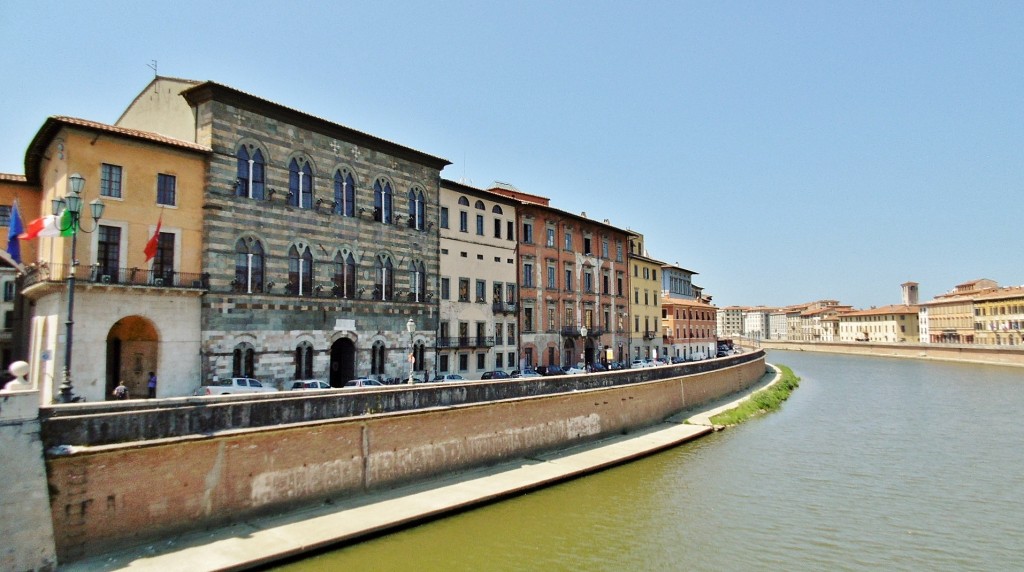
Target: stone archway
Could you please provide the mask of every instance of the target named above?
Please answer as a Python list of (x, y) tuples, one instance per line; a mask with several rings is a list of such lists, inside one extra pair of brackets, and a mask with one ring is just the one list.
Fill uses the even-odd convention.
[(347, 338), (340, 338), (332, 344), (330, 354), (329, 377), (329, 382), (332, 387), (343, 387), (346, 382), (355, 378), (355, 368), (356, 350), (354, 342)]
[(574, 340), (570, 337), (566, 337), (564, 341), (562, 355), (562, 364), (563, 368), (571, 367), (573, 364), (573, 360), (576, 353)]
[(106, 379), (105, 398), (109, 399), (119, 380), (124, 380), (132, 398), (144, 398), (147, 394), (148, 372), (153, 371), (159, 378), (158, 362), (159, 335), (153, 322), (141, 316), (128, 316), (117, 321), (109, 330), (106, 341)]

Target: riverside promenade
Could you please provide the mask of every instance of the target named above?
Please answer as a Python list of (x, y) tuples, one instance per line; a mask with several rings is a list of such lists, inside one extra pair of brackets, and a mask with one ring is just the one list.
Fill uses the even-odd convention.
[(78, 571), (113, 570), (198, 572), (208, 570), (242, 570), (316, 551), (353, 543), (363, 539), (427, 521), (593, 473), (671, 448), (721, 429), (710, 424), (710, 416), (737, 406), (752, 394), (777, 381), (781, 374), (773, 367), (774, 373), (768, 373), (747, 390), (678, 414), (663, 423), (623, 435), (529, 458), (522, 458), (490, 467), (457, 473), (449, 476), (277, 516), (258, 518), (210, 531), (182, 535), (120, 551), (103, 554), (62, 566), (61, 570)]

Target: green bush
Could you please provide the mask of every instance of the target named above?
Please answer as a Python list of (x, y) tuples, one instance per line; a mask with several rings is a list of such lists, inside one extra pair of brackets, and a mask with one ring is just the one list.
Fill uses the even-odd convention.
[(754, 416), (778, 409), (791, 393), (799, 384), (800, 378), (796, 376), (789, 367), (782, 365), (776, 365), (781, 371), (782, 378), (772, 386), (754, 393), (749, 400), (745, 401), (735, 408), (711, 417), (711, 423), (718, 425), (734, 425)]

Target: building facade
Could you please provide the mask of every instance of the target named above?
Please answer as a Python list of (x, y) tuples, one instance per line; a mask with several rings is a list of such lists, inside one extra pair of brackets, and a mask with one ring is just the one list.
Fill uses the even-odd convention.
[(662, 318), (662, 305), (660, 299), (662, 281), (659, 275), (664, 263), (648, 256), (642, 234), (631, 231), (629, 238), (628, 258), (629, 312), (631, 321), (629, 325), (631, 350), (630, 359), (655, 359), (660, 356), (663, 340), (661, 324)]
[(1007, 287), (993, 290), (978, 295), (974, 301), (975, 339), (973, 343), (998, 346), (1017, 346), (1024, 345), (1024, 287)]
[[(158, 374), (157, 396), (189, 395), (196, 385), (200, 369), (200, 304), (207, 283), (201, 265), (204, 178), (211, 149), (196, 143), (75, 118), (53, 116), (46, 121), (29, 146), (26, 157), (26, 177), (40, 188), (36, 212), (49, 211), (50, 200), (70, 194), (69, 182), (75, 174), (83, 179), (81, 225), (75, 237), (55, 236), (26, 241), (35, 243), (36, 259), (27, 265), (21, 293), (33, 306), (29, 339), (30, 378), (39, 386), (43, 403), (53, 401), (63, 380), (67, 334), (69, 275), (75, 276), (72, 369), (75, 394), (92, 402), (107, 399), (119, 381), (125, 381), (132, 396), (145, 396), (149, 371)], [(99, 200), (104, 206), (101, 220), (93, 221), (88, 203)], [(77, 264), (72, 262), (72, 242), (75, 242)], [(146, 251), (152, 245), (152, 258)]]
[(661, 357), (667, 359), (680, 358), (686, 361), (691, 361), (711, 358), (716, 356), (717, 344), (717, 308), (703, 301), (672, 297), (662, 298), (662, 342)]
[(629, 337), (623, 326), (629, 323), (626, 268), (626, 232), (609, 224), (550, 207), (548, 198), (522, 192), (508, 185), (497, 185), (490, 191), (519, 201), (517, 209), (519, 279), (521, 307), (519, 317), (520, 341), (520, 368), (554, 365), (571, 366), (608, 360), (609, 350), (614, 359), (624, 360), (628, 357)]
[(919, 340), (918, 323), (918, 307), (909, 305), (892, 305), (883, 307), (863, 310), (845, 312), (838, 315), (839, 321), (839, 341), (848, 342), (866, 342), (915, 343)]
[(439, 329), (437, 337), (437, 373), (457, 373), (469, 379), (479, 379), (484, 372), (495, 370), (512, 371), (518, 366), (518, 334), (517, 311), (519, 302), (516, 263), (515, 214), (516, 202), (506, 197), (442, 178), (440, 190), (440, 284)]
[(447, 161), (257, 97), (217, 83), (157, 78), (144, 90), (118, 122), (124, 126), (193, 135), (195, 142), (213, 150), (205, 183), (203, 266), (209, 276), (209, 288), (202, 305), (202, 377), (253, 376), (280, 386), (293, 379), (322, 378), (336, 387), (357, 376), (398, 379), (435, 370), (434, 351), (438, 326), (438, 211), (440, 172)]

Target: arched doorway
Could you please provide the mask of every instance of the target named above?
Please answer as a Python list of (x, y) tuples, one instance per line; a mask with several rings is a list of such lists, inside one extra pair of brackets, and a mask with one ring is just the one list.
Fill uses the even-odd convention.
[(567, 336), (564, 341), (562, 355), (562, 364), (563, 368), (567, 368), (573, 365), (574, 356), (576, 356), (575, 344), (573, 339)]
[(586, 338), (584, 344), (584, 365), (587, 366), (593, 363), (595, 358), (595, 352), (594, 341), (590, 338)]
[(117, 321), (109, 330), (106, 341), (106, 386), (104, 394), (108, 400), (120, 380), (124, 381), (132, 398), (144, 398), (147, 394), (148, 372), (154, 371), (159, 378), (158, 359), (159, 338), (155, 325), (149, 320), (140, 316), (128, 316)]
[(331, 347), (329, 373), (330, 378), (329, 382), (332, 387), (342, 387), (348, 381), (355, 378), (355, 345), (353, 341), (347, 338), (341, 338), (333, 343)]

